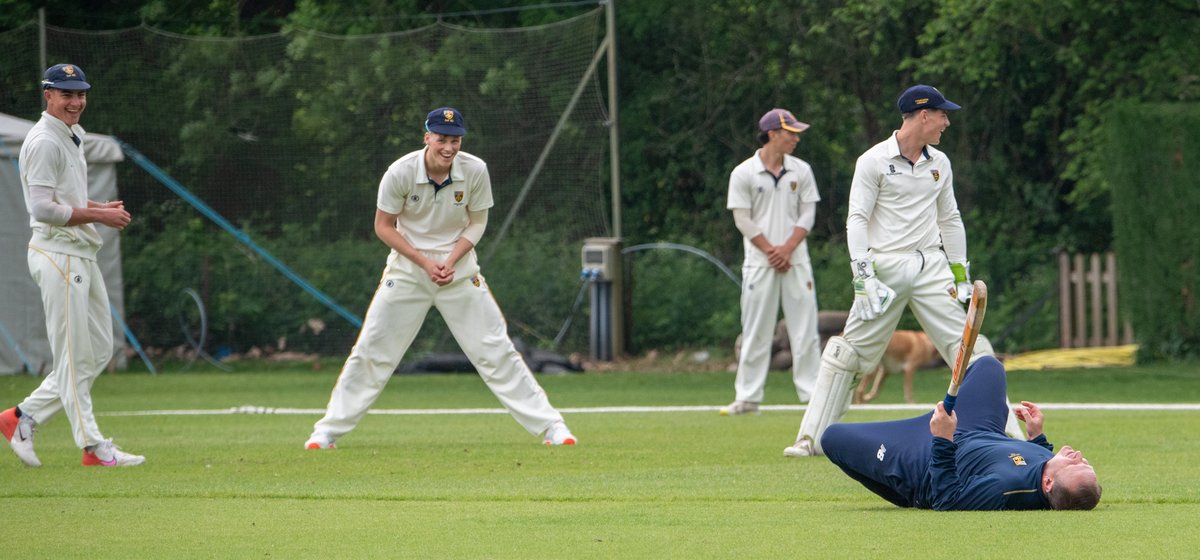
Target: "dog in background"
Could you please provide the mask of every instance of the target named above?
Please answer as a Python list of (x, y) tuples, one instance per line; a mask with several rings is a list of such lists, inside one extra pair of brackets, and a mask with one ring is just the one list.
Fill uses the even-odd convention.
[[(874, 372), (864, 375), (853, 395), (853, 403), (863, 403), (871, 401), (877, 397), (887, 375), (900, 372), (904, 372), (904, 402), (913, 403), (913, 380), (916, 370), (936, 359), (940, 361), (940, 357), (934, 345), (924, 332), (918, 331), (896, 330), (890, 340), (880, 364)], [(865, 391), (869, 384), (871, 387), (870, 392)]]

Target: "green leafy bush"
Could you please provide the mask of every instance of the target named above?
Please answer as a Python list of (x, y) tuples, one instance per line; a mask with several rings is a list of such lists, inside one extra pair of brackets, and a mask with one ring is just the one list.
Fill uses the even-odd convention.
[[(170, 202), (139, 214), (139, 226), (126, 231), (123, 248), (127, 320), (144, 346), (170, 348), (186, 343), (185, 329), (195, 340), (201, 335), (197, 303), (184, 291), (190, 289), (199, 295), (206, 311), (208, 327), (206, 350), (212, 352), (220, 346), (239, 353), (253, 346), (278, 348), (284, 338), (288, 350), (347, 353), (358, 329), (310, 296), (243, 244), (179, 202)], [(356, 315), (364, 313), (388, 252), (376, 240), (319, 240), (313, 232), (290, 226), (273, 239), (247, 228), (250, 237)], [(311, 319), (324, 325), (314, 330)]]
[(1130, 318), (1139, 348), (1138, 359), (1143, 362), (1167, 359), (1200, 359), (1200, 219), (1200, 106), (1193, 104), (1130, 104), (1117, 105), (1106, 122), (1105, 168), (1113, 193), (1113, 217), (1120, 276), (1121, 305)]

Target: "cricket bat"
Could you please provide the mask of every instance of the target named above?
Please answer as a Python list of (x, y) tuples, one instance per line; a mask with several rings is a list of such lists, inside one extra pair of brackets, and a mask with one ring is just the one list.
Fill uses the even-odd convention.
[(985, 316), (987, 304), (987, 287), (983, 281), (977, 280), (973, 283), (973, 292), (967, 312), (966, 319), (961, 340), (952, 369), (952, 375), (949, 387), (944, 400), (944, 407), (947, 415), (953, 411), (959, 390), (968, 365)]

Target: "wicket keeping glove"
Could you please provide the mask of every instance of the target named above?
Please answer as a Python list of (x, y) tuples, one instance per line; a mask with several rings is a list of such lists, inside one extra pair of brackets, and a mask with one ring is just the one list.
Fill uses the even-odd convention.
[(966, 303), (970, 301), (973, 294), (973, 285), (970, 278), (969, 271), (969, 261), (962, 263), (952, 263), (949, 265), (954, 277), (954, 285), (948, 290), (951, 296), (961, 303)]
[(888, 308), (897, 295), (893, 290), (875, 277), (874, 264), (870, 259), (852, 260), (852, 269), (854, 274), (853, 283), (855, 298), (850, 312), (864, 321), (870, 321), (876, 318)]

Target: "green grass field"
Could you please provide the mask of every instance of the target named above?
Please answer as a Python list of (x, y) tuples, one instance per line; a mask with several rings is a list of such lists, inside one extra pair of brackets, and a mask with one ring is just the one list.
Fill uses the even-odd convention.
[[(780, 452), (794, 438), (801, 412), (768, 411), (759, 416), (724, 418), (714, 411), (732, 397), (732, 373), (601, 373), (539, 378), (559, 408), (614, 406), (712, 405), (711, 412), (565, 413), (580, 446), (547, 448), (505, 414), (370, 415), (330, 453), (300, 449), (318, 415), (241, 414), (124, 416), (115, 412), (255, 406), (323, 409), (336, 373), (335, 365), (316, 371), (245, 366), (236, 373), (105, 374), (93, 390), (102, 430), (130, 451), (148, 456), (146, 466), (124, 469), (84, 469), (61, 416), (39, 430), (36, 445), (44, 467), (27, 469), (8, 451), (0, 448), (0, 504), (7, 522), (0, 544), (0, 558), (792, 558), (935, 557), (1000, 558), (1057, 553), (1087, 558), (1194, 557), (1200, 548), (1200, 411), (1046, 410), (1050, 441), (1079, 447), (1096, 467), (1106, 492), (1100, 506), (1092, 512), (942, 513), (895, 508), (861, 488), (824, 459), (785, 459)], [(1200, 365), (1010, 373), (1010, 396), (1042, 403), (1200, 403)], [(499, 408), (483, 383), (474, 375), (396, 376), (376, 404), (375, 409)], [(0, 376), (0, 403), (5, 409), (26, 395), (38, 381), (30, 376)], [(918, 373), (917, 398), (932, 403), (944, 392), (948, 370)], [(772, 373), (765, 404), (797, 404), (787, 375)], [(847, 422), (903, 418), (917, 412), (854, 409)], [(880, 403), (900, 402), (899, 378), (890, 380)]]

